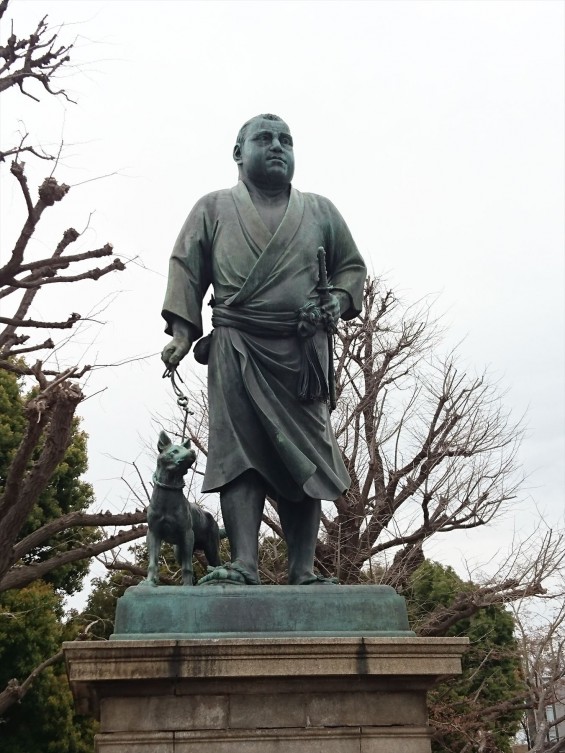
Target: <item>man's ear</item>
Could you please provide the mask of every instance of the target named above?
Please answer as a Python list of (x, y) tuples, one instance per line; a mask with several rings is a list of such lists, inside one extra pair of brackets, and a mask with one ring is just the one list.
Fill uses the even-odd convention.
[(233, 151), (233, 157), (234, 161), (238, 164), (242, 164), (241, 149), (241, 145), (238, 143), (234, 146)]

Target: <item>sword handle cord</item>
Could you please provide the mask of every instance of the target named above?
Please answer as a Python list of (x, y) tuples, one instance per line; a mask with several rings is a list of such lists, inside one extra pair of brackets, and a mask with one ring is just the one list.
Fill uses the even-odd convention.
[[(330, 414), (336, 407), (337, 402), (333, 352), (334, 350), (334, 338), (337, 328), (331, 317), (325, 316), (324, 320), (325, 328), (327, 332), (328, 350), (328, 388), (329, 408)], [(326, 263), (326, 253), (324, 247), (320, 246), (317, 251), (318, 264), (319, 270), (319, 279), (318, 290), (322, 304), (329, 301), (332, 289), (328, 282)]]

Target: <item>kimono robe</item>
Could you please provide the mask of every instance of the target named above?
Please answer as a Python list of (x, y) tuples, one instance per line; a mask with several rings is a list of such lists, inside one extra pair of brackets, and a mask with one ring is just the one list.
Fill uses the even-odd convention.
[[(171, 257), (163, 314), (170, 335), (172, 314), (189, 322), (195, 335), (202, 336), (201, 302), (210, 284), (214, 290), (213, 331), (208, 366), (209, 416), (209, 451), (202, 491), (216, 491), (248, 469), (255, 469), (264, 478), (272, 495), (299, 502), (307, 497), (334, 501), (351, 484), (330, 424), (328, 407), (324, 401), (299, 402), (296, 388), (303, 350), (296, 331), (298, 310), (308, 303), (318, 303), (319, 268), (316, 249), (324, 245), (329, 284), (349, 295), (350, 307), (341, 315), (347, 320), (360, 313), (366, 269), (346, 224), (330, 201), (316, 194), (302, 193), (291, 187), (288, 208), (274, 236), (264, 225), (242, 181), (234, 188), (210, 193), (197, 203), (182, 228)], [(327, 375), (328, 352), (327, 333), (319, 329), (314, 336), (315, 347)]]

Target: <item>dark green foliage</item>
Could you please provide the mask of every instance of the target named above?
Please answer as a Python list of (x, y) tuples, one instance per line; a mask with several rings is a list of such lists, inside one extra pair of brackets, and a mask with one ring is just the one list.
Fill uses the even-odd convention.
[[(494, 710), (497, 705), (520, 694), (523, 688), (521, 679), (518, 647), (514, 635), (513, 617), (502, 606), (491, 606), (481, 610), (472, 617), (460, 620), (445, 632), (447, 636), (469, 636), (471, 648), (462, 656), (463, 675), (441, 685), (429, 694), (431, 722), (438, 730), (433, 748), (434, 753), (444, 753), (461, 750), (466, 742), (478, 743), (478, 729), (486, 731), (488, 739), (482, 742), (485, 753), (511, 753), (511, 743), (519, 725), (520, 712), (497, 714)], [(417, 631), (419, 626), (436, 607), (448, 607), (462, 591), (472, 592), (474, 586), (461, 580), (452, 569), (426, 560), (415, 572), (406, 594), (412, 626)], [(493, 721), (488, 720), (489, 711), (494, 711)]]
[[(94, 497), (92, 486), (79, 478), (87, 469), (87, 435), (79, 429), (79, 420), (75, 418), (71, 442), (62, 460), (32, 511), (18, 538), (22, 538), (49, 522), (68, 513), (85, 511), (93, 501)], [(25, 399), (18, 378), (10, 372), (0, 370), (0, 492), (3, 487), (9, 465), (24, 434), (26, 426), (24, 407)], [(74, 527), (53, 536), (41, 546), (34, 549), (24, 557), (25, 564), (42, 561), (65, 551), (94, 542), (100, 538), (99, 532), (93, 528)], [(53, 584), (56, 589), (68, 594), (74, 593), (80, 589), (82, 581), (88, 570), (90, 562), (86, 559), (60, 567), (45, 576), (45, 581)], [(41, 449), (41, 445), (36, 448), (33, 459), (37, 458)]]
[[(48, 485), (40, 497), (21, 533), (21, 537), (25, 536), (48, 522), (68, 513), (86, 511), (94, 499), (93, 487), (79, 478), (87, 469), (87, 434), (79, 429), (79, 420), (75, 418), (73, 424), (73, 432), (71, 442), (62, 461), (58, 466)], [(96, 528), (74, 527), (53, 536), (44, 545), (33, 550), (25, 558), (26, 565), (52, 557), (59, 553), (92, 543), (100, 539), (100, 534)], [(44, 578), (58, 588), (69, 595), (81, 589), (82, 581), (89, 568), (89, 559), (58, 567)]]
[(18, 378), (9, 372), (0, 369), (0, 489), (3, 489), (8, 469), (23, 435), (26, 423)]
[[(0, 721), (1, 753), (92, 753), (93, 746), (94, 722), (76, 717), (63, 663), (59, 662), (46, 669), (39, 675), (22, 701), (11, 706)], [(59, 651), (63, 640), (75, 637), (77, 631), (71, 626), (64, 626), (61, 621), (63, 608), (62, 599), (49, 584), (38, 581), (23, 589), (8, 591), (0, 595), (0, 688), (4, 688), (10, 679), (16, 678), (21, 682), (43, 661)]]
[(108, 639), (113, 632), (117, 599), (122, 596), (126, 589), (132, 585), (131, 577), (120, 572), (110, 574), (104, 578), (95, 578), (92, 582), (92, 589), (85, 608), (78, 618), (81, 625), (90, 625), (89, 634), (92, 638)]
[[(56, 568), (44, 578), (20, 590), (11, 590), (0, 594), (0, 692), (12, 678), (21, 684), (36, 667), (59, 651), (62, 641), (75, 639), (80, 624), (64, 624), (63, 597), (79, 590), (89, 565), (89, 559)], [(93, 721), (76, 717), (63, 663), (59, 662), (41, 672), (22, 701), (9, 707), (0, 723), (1, 753), (92, 753)], [(19, 535), (19, 539), (67, 513), (86, 511), (93, 500), (93, 488), (79, 478), (87, 469), (87, 435), (79, 430), (79, 422), (76, 418), (70, 445)], [(8, 469), (26, 429), (25, 399), (20, 381), (11, 373), (0, 370), (0, 492), (4, 485)], [(74, 527), (53, 536), (43, 545), (32, 550), (23, 560), (27, 564), (49, 559), (59, 553), (96, 540), (99, 535), (96, 529)], [(35, 459), (40, 451), (39, 446), (35, 451)]]

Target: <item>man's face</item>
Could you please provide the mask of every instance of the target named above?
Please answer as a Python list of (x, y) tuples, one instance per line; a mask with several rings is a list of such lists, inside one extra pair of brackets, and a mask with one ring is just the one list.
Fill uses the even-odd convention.
[(233, 157), (240, 167), (242, 178), (261, 188), (282, 188), (290, 184), (294, 173), (294, 162), (293, 143), (288, 126), (283, 121), (275, 121), (258, 119), (251, 122), (248, 127), (243, 145), (235, 145)]

